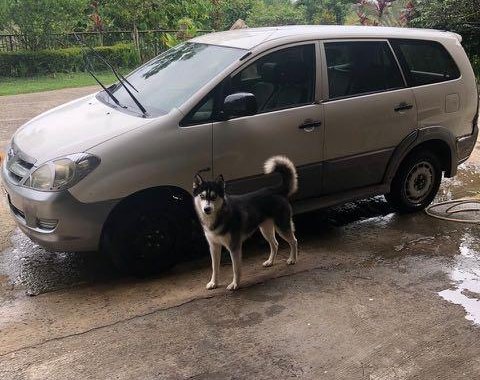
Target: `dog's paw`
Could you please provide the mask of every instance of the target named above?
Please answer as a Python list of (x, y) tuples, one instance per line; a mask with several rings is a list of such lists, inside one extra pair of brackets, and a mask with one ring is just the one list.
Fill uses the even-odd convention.
[(263, 267), (271, 267), (273, 265), (273, 261), (267, 260), (266, 261), (262, 263)]
[(211, 281), (206, 285), (206, 289), (209, 290), (215, 289), (217, 286), (217, 284), (215, 282)]
[(286, 262), (288, 266), (289, 265), (294, 265), (296, 263), (296, 259), (290, 258), (288, 258)]
[(234, 282), (230, 283), (227, 287), (227, 290), (237, 290), (239, 287), (238, 283)]

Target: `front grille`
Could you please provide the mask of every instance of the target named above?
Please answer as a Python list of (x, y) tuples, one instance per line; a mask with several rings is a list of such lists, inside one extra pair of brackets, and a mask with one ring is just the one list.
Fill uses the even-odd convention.
[(8, 153), (6, 164), (7, 171), (11, 181), (17, 184), (19, 183), (30, 174), (30, 172), (34, 165), (35, 161), (19, 150), (13, 143)]

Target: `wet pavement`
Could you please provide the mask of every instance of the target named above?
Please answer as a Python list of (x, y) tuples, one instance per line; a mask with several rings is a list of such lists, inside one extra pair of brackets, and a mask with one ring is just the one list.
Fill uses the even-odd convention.
[(438, 293), (441, 297), (450, 302), (462, 306), (465, 310), (466, 314), (465, 319), (472, 321), (475, 325), (480, 325), (480, 241), (478, 238), (478, 229), (473, 231), (469, 230), (463, 232), (462, 240), (459, 247), (459, 253), (455, 258), (453, 266), (449, 271), (449, 275), (451, 282), (451, 287)]
[[(120, 276), (112, 268), (109, 260), (97, 252), (77, 253), (52, 253), (46, 251), (30, 240), (17, 228), (11, 236), (11, 246), (0, 255), (0, 275), (8, 278), (10, 288), (15, 287), (32, 296), (80, 285), (100, 283), (117, 280)], [(422, 214), (413, 216), (397, 216), (381, 195), (370, 199), (361, 200), (325, 210), (296, 217), (296, 226), (303, 242), (314, 244), (319, 235), (319, 231), (326, 230), (332, 231), (341, 227), (358, 229), (367, 224), (375, 224), (380, 228), (394, 228), (407, 230), (406, 226), (395, 226), (399, 223), (420, 217), (428, 224), (429, 229), (435, 224), (445, 224)], [(458, 176), (452, 179), (445, 179), (437, 198), (436, 202), (478, 195), (480, 180), (480, 168), (473, 164), (464, 164), (460, 169)], [(435, 240), (435, 236), (425, 236), (416, 240), (401, 242), (393, 247), (392, 255), (420, 244)], [(253, 250), (263, 249), (265, 244), (260, 235), (256, 234), (247, 245)], [(462, 242), (459, 247), (461, 253), (469, 249)], [(446, 226), (455, 227), (452, 233), (457, 233), (457, 226), (448, 222)], [(468, 239), (471, 245), (475, 245), (475, 236)], [(476, 228), (465, 226), (465, 230)], [(224, 259), (228, 260), (228, 256), (224, 254)], [(451, 233), (448, 228), (444, 232)]]
[[(140, 279), (121, 277), (112, 270), (109, 262), (98, 253), (72, 254), (45, 252), (8, 223), (0, 232), (8, 242), (0, 255), (0, 379), (132, 379), (269, 379), (273, 378), (338, 379), (475, 379), (480, 372), (480, 236), (478, 225), (446, 222), (424, 214), (396, 215), (381, 196), (326, 210), (297, 216), (296, 223), (301, 258), (296, 266), (286, 266), (287, 247), (282, 244), (277, 265), (267, 269), (260, 267), (269, 249), (260, 236), (254, 236), (245, 247), (244, 279), (241, 291), (229, 294), (224, 288), (231, 276), (231, 266), (225, 259), (221, 269), (221, 288), (211, 292), (203, 289), (209, 277), (209, 258), (205, 257), (178, 266), (158, 278)], [(480, 157), (478, 146), (472, 159), (461, 167), (457, 177), (444, 180), (436, 201), (480, 196)], [(0, 217), (7, 218), (3, 204)]]
[(77, 285), (102, 281), (116, 276), (112, 270), (110, 262), (96, 252), (92, 252), (80, 254), (70, 253), (49, 253), (31, 241), (20, 230), (16, 230), (11, 237), (12, 246), (5, 251), (0, 257), (0, 275), (8, 277), (10, 286), (24, 290), (26, 295), (33, 296), (66, 288)]
[(56, 106), (66, 102), (98, 91), (98, 86), (67, 89), (37, 93), (16, 95), (12, 96), (4, 96), (0, 97), (0, 150), (3, 150), (11, 136), (18, 127), (34, 117)]

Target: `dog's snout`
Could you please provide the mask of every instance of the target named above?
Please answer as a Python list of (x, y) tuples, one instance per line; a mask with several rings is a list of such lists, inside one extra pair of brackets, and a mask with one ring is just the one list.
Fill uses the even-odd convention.
[(204, 211), (206, 214), (210, 214), (212, 210), (213, 209), (209, 206), (205, 206), (207, 207), (204, 207)]

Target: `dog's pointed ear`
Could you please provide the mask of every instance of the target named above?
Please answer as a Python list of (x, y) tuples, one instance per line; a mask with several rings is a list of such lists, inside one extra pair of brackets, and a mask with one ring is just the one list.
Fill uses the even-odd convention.
[(193, 185), (193, 189), (194, 191), (201, 185), (202, 185), (204, 181), (200, 174), (200, 173), (209, 171), (212, 170), (208, 167), (200, 170), (195, 174)]
[(199, 173), (197, 173), (194, 178), (193, 184), (193, 188), (194, 192), (198, 187), (200, 187), (204, 181), (202, 177), (201, 177)]

